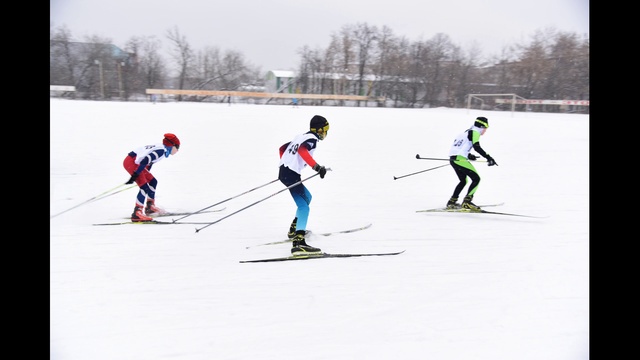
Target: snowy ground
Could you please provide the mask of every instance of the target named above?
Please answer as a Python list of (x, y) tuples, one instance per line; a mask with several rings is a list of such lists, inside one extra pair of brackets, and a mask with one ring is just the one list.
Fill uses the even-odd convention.
[[(332, 128), (314, 155), (318, 162), (332, 169), (323, 180), (316, 176), (306, 183), (313, 196), (308, 229), (323, 232), (373, 224), (369, 230), (326, 237), (313, 236), (308, 242), (329, 253), (407, 251), (397, 256), (244, 264), (240, 260), (289, 255), (290, 244), (251, 247), (284, 238), (296, 208), (287, 191), (271, 196), (283, 188), (279, 181), (221, 204), (227, 208), (221, 213), (193, 215), (183, 221), (213, 222), (251, 204), (256, 204), (196, 233), (197, 225), (156, 225), (92, 226), (96, 223), (123, 221), (132, 213), (136, 190), (130, 189), (74, 209), (50, 219), (50, 359), (70, 360), (247, 359), (308, 359), (566, 360), (589, 359), (589, 115), (572, 114), (512, 113), (455, 109), (392, 109), (221, 104), (88, 102), (51, 99), (50, 104), (50, 215), (56, 215), (123, 183), (130, 177), (121, 166), (125, 155), (137, 146), (159, 142), (165, 132), (174, 132), (182, 142), (179, 153), (155, 165), (152, 171), (159, 181), (157, 203), (168, 210), (196, 211), (277, 179), (278, 147), (308, 129), (309, 119), (317, 113), (328, 118)], [(478, 214), (415, 213), (421, 209), (444, 206), (457, 181), (452, 168), (445, 167), (394, 180), (393, 178), (446, 164), (442, 161), (416, 160), (415, 155), (446, 158), (453, 137), (471, 125), (476, 116), (488, 116), (491, 126), (480, 142), (500, 166), (476, 165), (483, 180), (473, 202), (477, 204), (506, 203), (490, 210), (545, 216), (537, 219)], [(315, 173), (307, 169), (303, 178)]]

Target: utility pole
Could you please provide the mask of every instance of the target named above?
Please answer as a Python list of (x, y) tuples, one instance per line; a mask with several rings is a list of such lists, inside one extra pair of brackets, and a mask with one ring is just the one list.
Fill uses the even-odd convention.
[(119, 95), (121, 102), (123, 99), (123, 91), (122, 72), (122, 66), (126, 65), (124, 64), (126, 63), (118, 61), (117, 63), (118, 71), (119, 91)]
[(101, 98), (103, 99), (105, 98), (104, 91), (104, 84), (103, 69), (101, 61), (96, 59), (94, 62), (95, 62), (95, 64), (99, 65), (99, 72), (100, 90)]

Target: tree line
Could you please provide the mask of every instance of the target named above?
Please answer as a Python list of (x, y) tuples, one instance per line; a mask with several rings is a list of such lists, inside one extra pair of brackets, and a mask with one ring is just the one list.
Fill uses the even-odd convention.
[[(394, 107), (466, 107), (467, 94), (515, 94), (525, 99), (589, 100), (589, 36), (548, 28), (536, 31), (527, 43), (507, 45), (500, 54), (484, 57), (477, 44), (465, 49), (453, 43), (447, 34), (439, 33), (426, 40), (412, 40), (397, 35), (387, 26), (379, 28), (365, 23), (344, 25), (339, 31), (331, 34), (328, 47), (312, 49), (305, 45), (297, 51), (300, 57), (293, 88), (298, 93), (378, 96), (387, 98)], [(75, 85), (79, 97), (87, 99), (116, 99), (127, 100), (144, 95), (147, 88), (192, 90), (241, 90), (264, 87), (265, 77), (260, 68), (247, 61), (241, 52), (208, 46), (203, 49), (194, 49), (176, 27), (167, 30), (164, 36), (168, 43), (169, 60), (160, 55), (163, 42), (155, 36), (132, 36), (120, 51), (109, 39), (94, 35), (85, 37), (82, 42), (75, 41), (67, 26), (50, 27), (50, 85)]]

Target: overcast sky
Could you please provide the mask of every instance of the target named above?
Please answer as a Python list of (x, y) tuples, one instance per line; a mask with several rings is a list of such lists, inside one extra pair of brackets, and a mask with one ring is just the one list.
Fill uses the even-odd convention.
[(467, 49), (474, 44), (479, 45), (485, 56), (499, 54), (503, 47), (517, 43), (528, 42), (535, 31), (550, 28), (581, 35), (589, 33), (589, 0), (547, 0), (527, 1), (501, 0), (458, 0), (436, 1), (396, 0), (391, 2), (379, 0), (325, 0), (318, 2), (298, 0), (259, 0), (237, 1), (201, 0), (50, 0), (50, 22), (55, 28), (66, 24), (77, 42), (84, 40), (84, 36), (97, 35), (111, 39), (116, 46), (123, 47), (132, 36), (158, 36), (167, 47), (166, 33), (168, 29), (177, 28), (195, 50), (202, 50), (207, 46), (215, 46), (222, 50), (236, 50), (243, 54), (248, 62), (264, 70), (295, 70), (299, 63), (298, 50), (307, 45), (312, 49), (328, 47), (331, 34), (338, 33), (343, 26), (361, 23), (379, 27), (386, 26), (391, 28), (396, 36), (403, 36), (411, 41), (426, 40), (438, 33), (448, 34), (453, 43)]

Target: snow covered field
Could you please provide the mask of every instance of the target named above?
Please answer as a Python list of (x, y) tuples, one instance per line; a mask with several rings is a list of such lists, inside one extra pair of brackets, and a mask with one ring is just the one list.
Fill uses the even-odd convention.
[[(326, 237), (314, 236), (307, 242), (329, 253), (407, 251), (396, 256), (243, 264), (241, 260), (289, 255), (290, 244), (254, 246), (284, 239), (296, 206), (287, 191), (269, 197), (283, 188), (279, 181), (223, 203), (224, 212), (193, 215), (183, 221), (212, 222), (251, 204), (258, 203), (198, 232), (190, 224), (97, 226), (91, 224), (124, 221), (132, 214), (137, 187), (79, 207), (50, 219), (50, 359), (70, 360), (247, 359), (297, 359), (576, 360), (589, 358), (589, 115), (573, 114), (516, 113), (454, 109), (395, 109), (180, 103), (125, 103), (50, 99), (50, 215), (58, 214), (125, 182), (129, 177), (121, 164), (127, 153), (137, 146), (159, 142), (165, 132), (173, 132), (182, 140), (179, 153), (153, 166), (152, 173), (159, 179), (157, 204), (171, 211), (197, 211), (278, 178), (278, 147), (308, 129), (309, 120), (315, 113), (327, 117), (332, 128), (314, 155), (319, 163), (332, 169), (323, 180), (316, 176), (305, 183), (313, 195), (308, 229), (319, 233), (373, 224), (368, 230)], [(499, 164), (475, 163), (482, 180), (473, 202), (477, 204), (506, 203), (491, 210), (546, 217), (537, 219), (478, 214), (419, 213), (415, 210), (444, 206), (458, 180), (449, 166), (394, 180), (400, 176), (443, 165), (444, 161), (418, 160), (414, 156), (446, 158), (453, 137), (471, 125), (476, 116), (486, 116), (491, 124), (480, 144)], [(302, 178), (315, 174), (308, 168)]]

